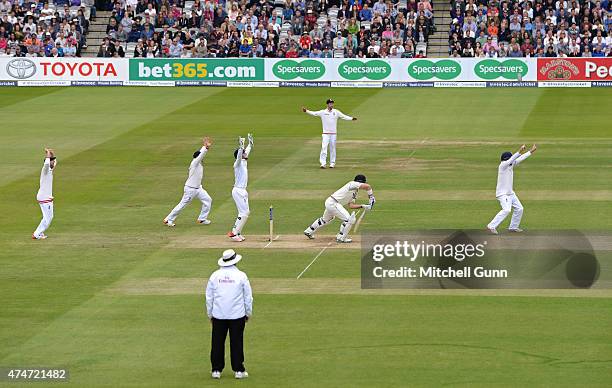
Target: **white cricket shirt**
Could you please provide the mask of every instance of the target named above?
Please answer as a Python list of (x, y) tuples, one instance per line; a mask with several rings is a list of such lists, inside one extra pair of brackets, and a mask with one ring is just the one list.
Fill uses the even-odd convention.
[(514, 194), (513, 185), (513, 169), (524, 160), (530, 156), (531, 152), (529, 151), (522, 155), (518, 152), (512, 155), (512, 157), (506, 161), (501, 162), (498, 168), (498, 174), (496, 190), (496, 197)]
[(234, 187), (237, 188), (246, 189), (248, 182), (248, 168), (247, 160), (242, 157), (244, 151), (243, 149), (239, 149), (236, 160), (234, 164), (234, 168), (235, 182)]
[(327, 109), (317, 111), (313, 111), (307, 110), (306, 113), (312, 116), (320, 117), (322, 122), (322, 126), (323, 134), (337, 134), (337, 121), (339, 118), (345, 120), (353, 120), (353, 117), (345, 115), (337, 109), (333, 109), (330, 111)]
[(200, 150), (200, 154), (195, 158), (192, 161), (189, 167), (188, 177), (184, 185), (193, 188), (198, 188), (201, 186), (203, 177), (203, 168), (202, 161), (208, 149), (203, 145)]
[(221, 267), (210, 276), (206, 289), (206, 304), (207, 314), (209, 318), (213, 317), (217, 319), (236, 319), (252, 315), (252, 308), (253, 298), (250, 283), (246, 274), (234, 266)]
[(331, 197), (334, 199), (340, 204), (344, 206), (353, 201), (356, 200), (359, 189), (362, 183), (355, 181), (350, 181), (341, 188), (332, 194)]
[[(40, 184), (39, 189), (37, 193), (37, 201), (42, 202), (49, 202), (53, 200), (52, 190), (53, 180), (53, 170), (50, 166), (50, 158), (45, 158), (40, 177)], [(57, 159), (56, 164), (57, 166)]]

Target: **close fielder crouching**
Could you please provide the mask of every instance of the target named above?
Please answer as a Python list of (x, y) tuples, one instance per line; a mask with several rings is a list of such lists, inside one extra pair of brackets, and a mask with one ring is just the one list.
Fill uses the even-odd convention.
[[(339, 218), (342, 222), (339, 232), (336, 236), (337, 243), (349, 243), (353, 241), (347, 236), (356, 221), (355, 212), (349, 213), (344, 206), (348, 205), (350, 209), (356, 209), (363, 208), (370, 211), (375, 202), (372, 187), (366, 183), (366, 177), (363, 175), (357, 175), (354, 180), (349, 182), (330, 196), (325, 202), (325, 210), (323, 216), (315, 220), (303, 233), (310, 239), (314, 239), (314, 235), (317, 230), (328, 223), (335, 218)], [(367, 190), (369, 198), (369, 204), (355, 204), (359, 189)]]

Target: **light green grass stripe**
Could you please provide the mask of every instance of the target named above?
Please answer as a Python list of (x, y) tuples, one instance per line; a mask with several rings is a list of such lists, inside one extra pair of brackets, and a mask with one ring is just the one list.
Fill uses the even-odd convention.
[(144, 99), (139, 88), (132, 89), (126, 88), (119, 93), (113, 88), (100, 88), (93, 91), (89, 88), (68, 88), (61, 91), (20, 102), (0, 109), (3, 129), (0, 133), (0, 153), (5, 161), (0, 166), (0, 187), (29, 174), (37, 174), (43, 157), (43, 148), (47, 146), (55, 149), (60, 161), (96, 146), (148, 122), (152, 122), (197, 100), (211, 96), (220, 91), (214, 88), (181, 90), (179, 98), (175, 98), (163, 93), (151, 93)]

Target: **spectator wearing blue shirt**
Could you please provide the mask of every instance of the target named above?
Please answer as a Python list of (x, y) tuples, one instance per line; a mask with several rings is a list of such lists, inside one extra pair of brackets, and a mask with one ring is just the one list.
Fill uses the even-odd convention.
[(239, 48), (239, 56), (242, 57), (248, 57), (251, 52), (252, 48), (247, 39), (244, 39), (241, 44)]
[(55, 46), (56, 52), (57, 52), (57, 56), (62, 57), (64, 56), (64, 52), (60, 42), (57, 42)]
[(291, 20), (294, 14), (294, 12), (292, 8), (287, 5), (286, 5), (284, 10), (283, 11), (283, 19), (286, 20)]
[(372, 19), (373, 14), (371, 9), (369, 9), (368, 4), (364, 4), (363, 9), (359, 12), (360, 20), (365, 21), (363, 20), (369, 21), (373, 20)]

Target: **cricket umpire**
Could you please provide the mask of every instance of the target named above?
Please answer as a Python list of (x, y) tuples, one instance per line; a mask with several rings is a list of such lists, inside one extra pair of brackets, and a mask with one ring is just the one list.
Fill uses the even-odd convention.
[(230, 337), (231, 365), (237, 379), (247, 378), (248, 374), (244, 367), (243, 334), (245, 325), (252, 313), (252, 305), (253, 301), (251, 287), (247, 275), (235, 266), (243, 257), (230, 249), (223, 252), (223, 256), (218, 261), (219, 268), (210, 276), (206, 289), (206, 305), (207, 313), (212, 325), (211, 356), (212, 378), (219, 379), (225, 365), (225, 340), (229, 330)]

